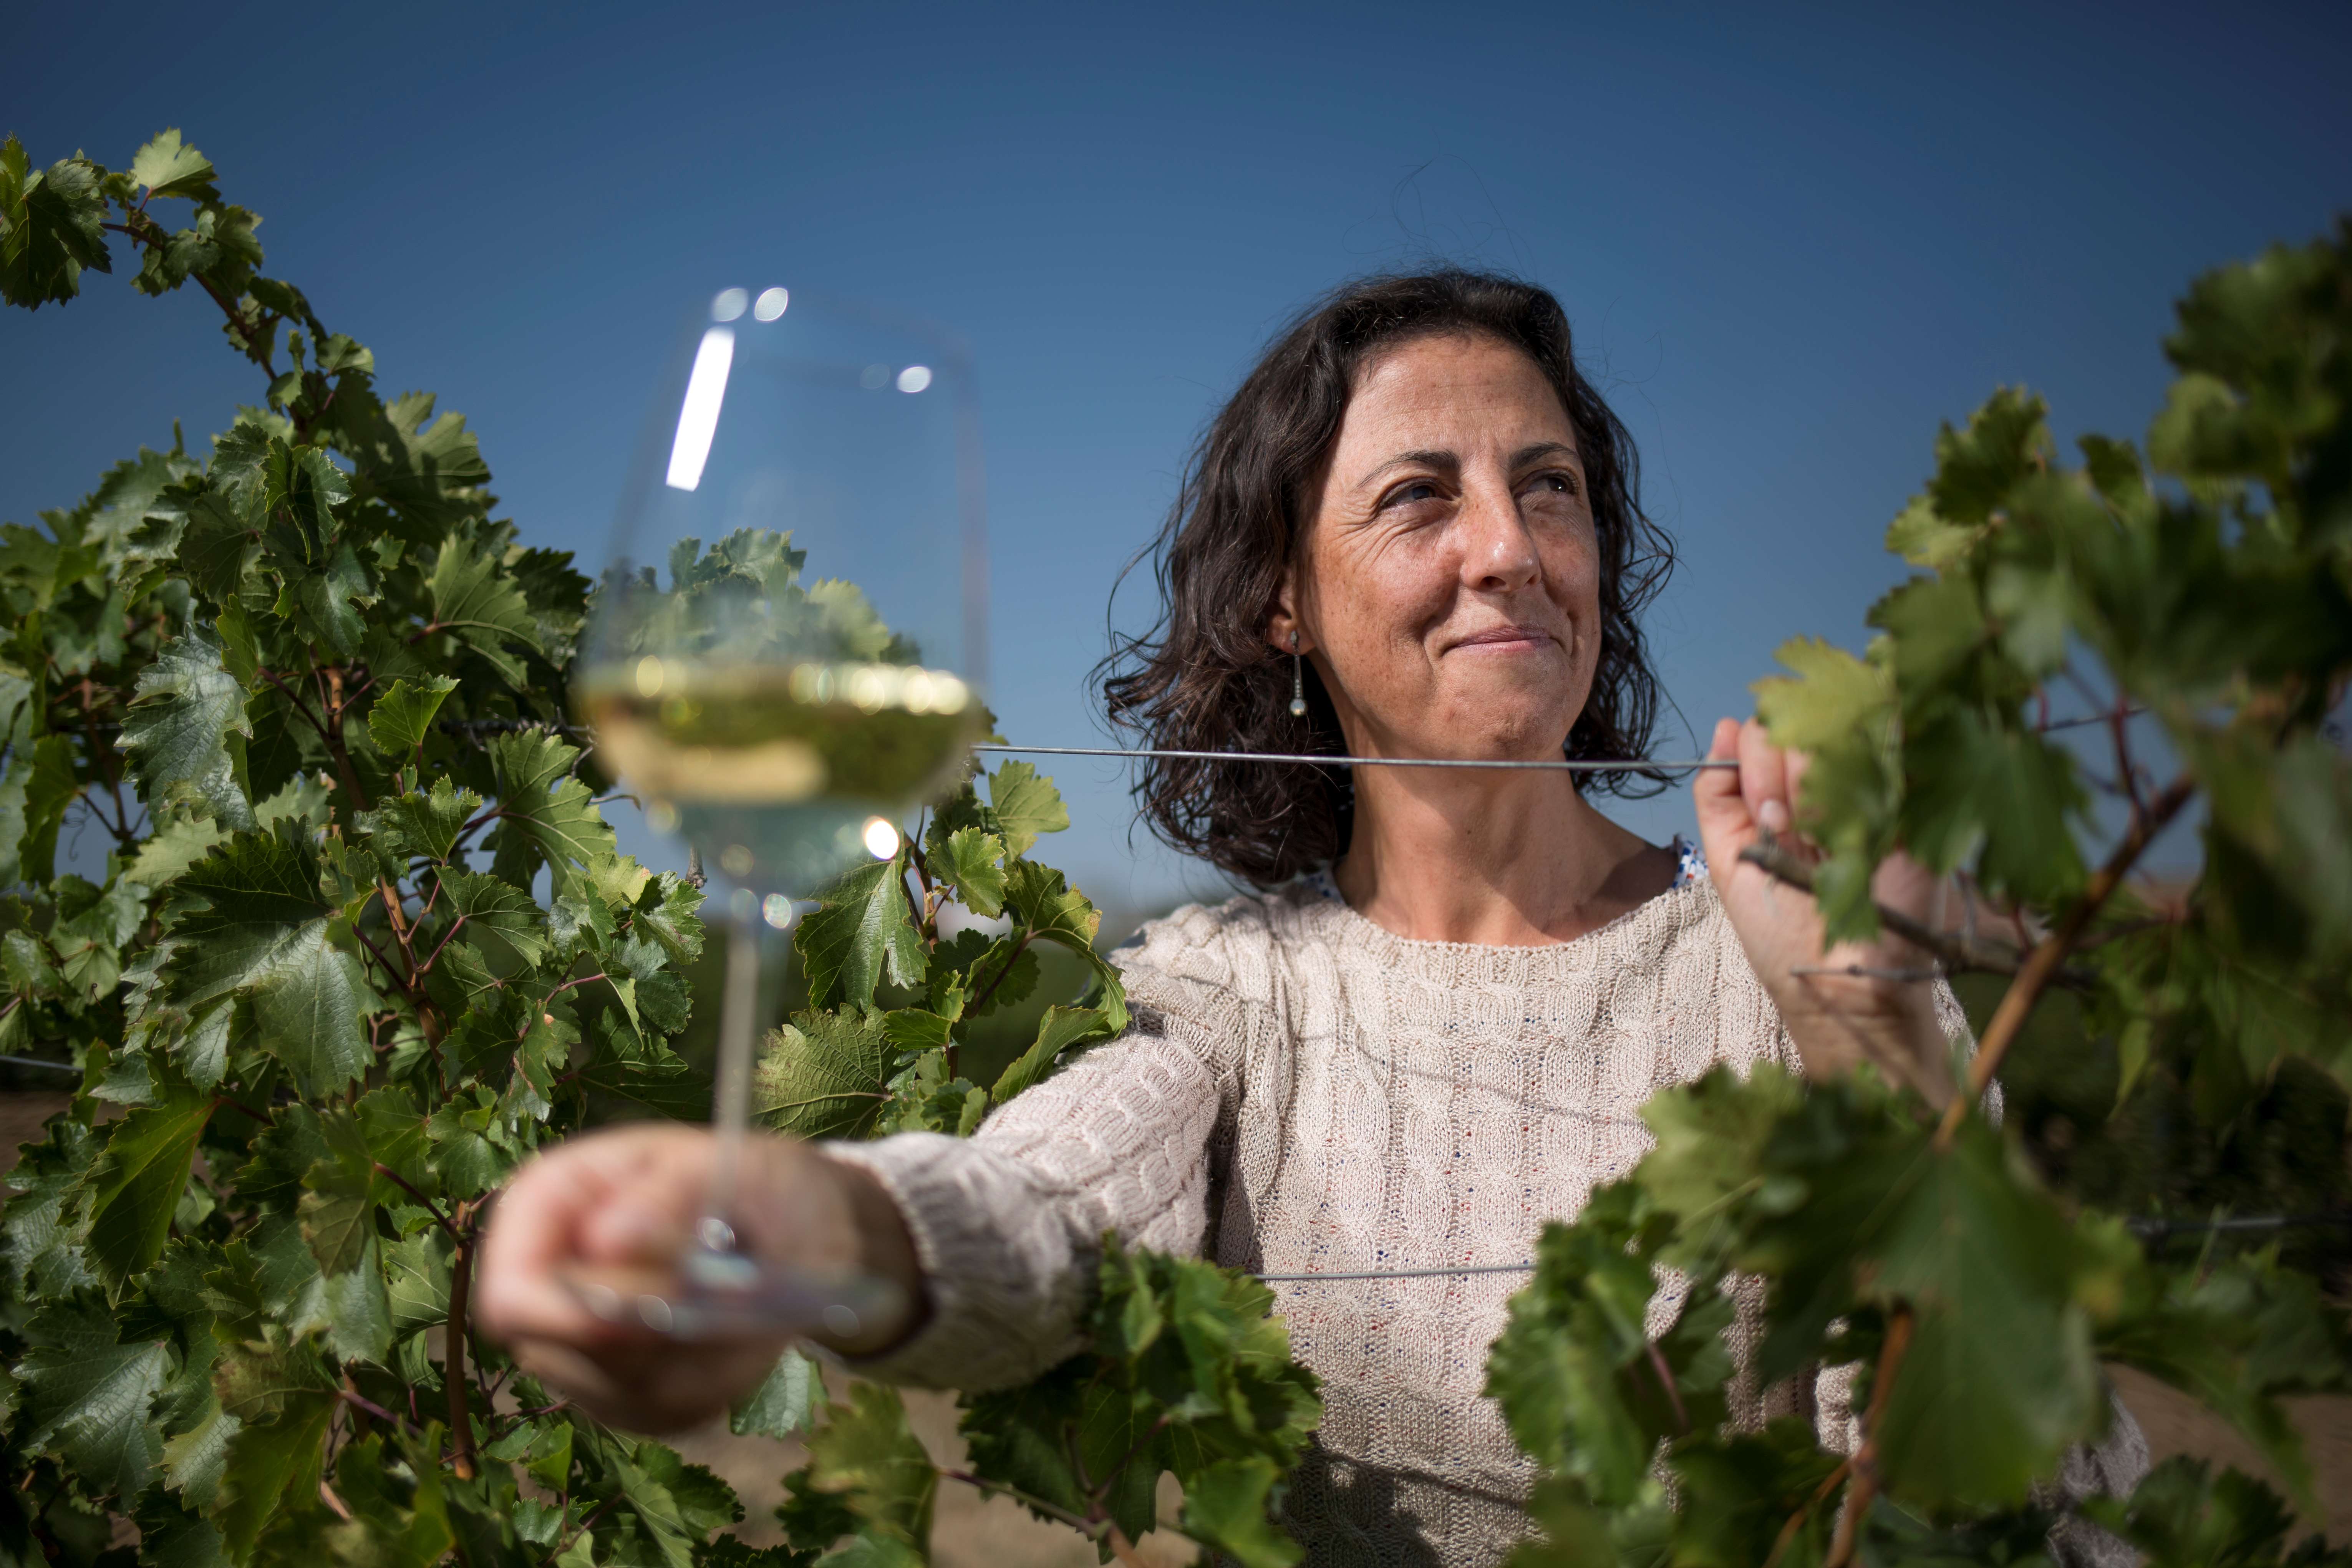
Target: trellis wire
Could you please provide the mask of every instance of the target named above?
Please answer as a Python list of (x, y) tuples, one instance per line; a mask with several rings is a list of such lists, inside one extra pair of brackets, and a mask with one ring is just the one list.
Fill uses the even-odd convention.
[(1575, 772), (1685, 771), (1706, 769), (1738, 769), (1737, 761), (1725, 759), (1673, 760), (1545, 760), (1538, 761), (1343, 756), (1315, 753), (1280, 753), (1145, 748), (1135, 749), (1033, 746), (990, 742), (974, 745), (975, 752), (1027, 755), (1091, 756), (1121, 759), (1167, 759), (1222, 762), (1248, 761), (1331, 766), (1400, 766), (1479, 769), (1507, 769)]
[[(2206, 1233), (2352, 1226), (2352, 1215), (2302, 1215), (2239, 1216), (2202, 1221), (2175, 1220), (2151, 1217), (2126, 1220), (2126, 1226), (2141, 1238), (2157, 1241), (2174, 1235)], [(1425, 1268), (1391, 1270), (1360, 1270), (1255, 1274), (1251, 1277), (1267, 1284), (1361, 1281), (1532, 1272), (1538, 1266), (1531, 1261), (1505, 1264)]]
[[(2126, 1227), (2144, 1240), (2159, 1240), (2177, 1235), (2203, 1233), (2352, 1226), (2352, 1216), (2316, 1215), (2239, 1216), (2203, 1221), (2139, 1218), (2126, 1221)], [(1503, 1264), (1449, 1266), (1400, 1269), (1263, 1273), (1251, 1276), (1265, 1284), (1307, 1284), (1476, 1276), (1532, 1272), (1538, 1265), (1529, 1261)], [(12, 1056), (0, 1056), (0, 1066), (45, 1068), (79, 1075), (83, 1069), (70, 1063)]]

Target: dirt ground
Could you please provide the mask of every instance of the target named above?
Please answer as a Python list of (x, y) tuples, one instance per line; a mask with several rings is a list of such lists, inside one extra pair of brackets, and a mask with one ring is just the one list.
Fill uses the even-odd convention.
[[(934, 1561), (945, 1568), (1027, 1563), (1041, 1568), (1086, 1568), (1096, 1554), (1075, 1532), (1034, 1519), (1007, 1499), (982, 1501), (971, 1489), (947, 1482), (941, 1492), (934, 1540)], [(2110, 1367), (2115, 1385), (2146, 1432), (2157, 1459), (2185, 1452), (2267, 1476), (2269, 1471), (2244, 1439), (2187, 1396), (2128, 1368)], [(781, 1476), (801, 1461), (796, 1445), (732, 1436), (722, 1424), (670, 1439), (691, 1460), (707, 1465), (735, 1487), (748, 1510), (747, 1539), (765, 1540), (755, 1529), (782, 1498)], [(2304, 1435), (2325, 1517), (2306, 1523), (2323, 1525), (2337, 1545), (2352, 1544), (2352, 1396), (2328, 1395), (2290, 1400), (2287, 1406)], [(18, 1143), (37, 1138), (41, 1123), (66, 1102), (64, 1094), (0, 1089), (0, 1173), (14, 1165)], [(914, 1393), (908, 1398), (919, 1435), (935, 1458), (952, 1466), (962, 1458), (950, 1396)], [(1137, 1543), (1149, 1563), (1169, 1565), (1194, 1562), (1197, 1554), (1187, 1542), (1160, 1531)], [(1161, 1517), (1171, 1518), (1177, 1497), (1163, 1484)]]

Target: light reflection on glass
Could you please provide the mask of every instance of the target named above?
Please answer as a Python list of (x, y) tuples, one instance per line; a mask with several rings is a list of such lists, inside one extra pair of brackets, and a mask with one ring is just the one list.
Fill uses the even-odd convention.
[(918, 364), (908, 366), (900, 372), (896, 379), (896, 386), (902, 394), (918, 394), (928, 388), (932, 380), (932, 373), (928, 366)]
[(772, 321), (783, 314), (789, 304), (789, 291), (782, 287), (770, 287), (759, 295), (752, 308), (753, 316), (760, 321)]
[(749, 303), (749, 293), (741, 288), (729, 288), (715, 297), (712, 307), (712, 319), (719, 322), (729, 322), (739, 319), (744, 312)]
[(698, 486), (716, 431), (733, 354), (734, 332), (726, 327), (714, 327), (706, 331), (698, 347), (680, 412), (666, 478), (667, 487), (690, 491)]

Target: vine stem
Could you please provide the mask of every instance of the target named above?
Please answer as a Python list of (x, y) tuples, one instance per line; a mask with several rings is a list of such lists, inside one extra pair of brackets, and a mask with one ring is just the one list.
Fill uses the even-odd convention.
[(1824, 1479), (1806, 1503), (1794, 1512), (1784, 1524), (1762, 1568), (1776, 1568), (1803, 1524), (1816, 1508), (1847, 1479), (1853, 1470), (1853, 1458), (1850, 1456)]
[[(451, 1426), (452, 1468), (458, 1480), (471, 1480), (476, 1475), (474, 1442), (466, 1394), (466, 1344), (472, 1258), (471, 1239), (461, 1239), (453, 1257), (448, 1313), (445, 1331), (445, 1377)], [(461, 1221), (467, 1216), (467, 1205), (461, 1205), (457, 1215)]]
[[(1948, 973), (1979, 972), (2018, 975), (2031, 955), (2019, 947), (1970, 935), (1953, 938), (1939, 932), (1884, 903), (1874, 905), (1882, 926), (1937, 958)], [(1739, 859), (1759, 867), (1777, 881), (1810, 895), (1816, 889), (1812, 868), (1779, 842), (1758, 842), (1741, 850)], [(2074, 983), (2080, 977), (2053, 973), (2053, 977)]]
[(1877, 1492), (1876, 1440), (1886, 1406), (1912, 1339), (1915, 1317), (1907, 1304), (1897, 1304), (1892, 1311), (1874, 1382), (1864, 1441), (1852, 1459), (1852, 1480), (1824, 1568), (1850, 1568), (1856, 1552), (1861, 1528)]
[(1040, 1513), (1055, 1519), (1092, 1537), (1098, 1535), (1099, 1526), (1078, 1515), (1017, 1488), (982, 1478), (967, 1469), (940, 1468), (940, 1478), (969, 1485), (982, 1491), (1008, 1496)]
[(428, 1212), (444, 1231), (460, 1248), (466, 1245), (466, 1239), (452, 1222), (431, 1199), (396, 1172), (381, 1163), (374, 1163), (373, 1171), (390, 1180), (415, 1197)]
[(1953, 1098), (1935, 1135), (1934, 1147), (1939, 1152), (1949, 1149), (1971, 1104), (1979, 1101), (2006, 1053), (2014, 1043), (2034, 1005), (2087, 930), (2090, 921), (2121, 883), (2141, 854), (2194, 795), (2194, 782), (2184, 773), (2136, 815), (2129, 829), (2091, 879), (2083, 895), (2026, 958), (1990, 1021), (1969, 1068), (1968, 1093)]

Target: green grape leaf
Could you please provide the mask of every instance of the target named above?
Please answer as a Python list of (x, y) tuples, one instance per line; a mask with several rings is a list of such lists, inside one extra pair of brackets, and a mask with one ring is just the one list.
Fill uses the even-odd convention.
[(225, 1354), (214, 1373), (215, 1390), (222, 1407), (253, 1429), (299, 1411), (311, 1399), (332, 1389), (336, 1381), (322, 1362), (314, 1344), (292, 1342), (278, 1324), (265, 1325), (262, 1338), (239, 1344)]
[(368, 626), (361, 613), (379, 597), (373, 577), (347, 541), (338, 541), (325, 549), (315, 568), (289, 571), (277, 612), (295, 620), (323, 645), (346, 658), (358, 653), (366, 640)]
[(196, 1145), (213, 1112), (214, 1101), (164, 1067), (153, 1068), (158, 1101), (132, 1110), (112, 1130), (89, 1178), (89, 1259), (100, 1277), (117, 1284), (153, 1265), (169, 1237), (173, 1213), (185, 1191)]
[(296, 826), (281, 820), (268, 831), (236, 833), (180, 877), (168, 920), (173, 950), (163, 973), (172, 998), (188, 1005), (235, 994), (252, 997), (258, 1045), (283, 1062), (307, 1093), (320, 1094), (358, 1077), (372, 1057), (358, 1023), (365, 993), (355, 959), (329, 942), (329, 924), (341, 913), (320, 897), (317, 849)]
[(209, 816), (170, 817), (158, 824), (154, 832), (140, 843), (124, 871), (125, 879), (159, 892), (218, 844), (229, 830)]
[[(483, 514), (488, 500), (480, 491), (492, 477), (463, 417), (453, 413), (435, 415), (436, 400), (430, 393), (410, 393), (379, 404), (373, 398), (336, 411), (343, 439), (338, 444), (357, 461), (363, 494), (382, 500), (392, 510), (395, 532), (424, 542), (441, 542), (446, 527)], [(485, 564), (469, 545), (446, 581), (449, 608), (464, 604), (472, 578)]]
[(844, 1001), (862, 1006), (873, 1004), (876, 986), (885, 978), (905, 987), (921, 984), (928, 970), (927, 953), (914, 921), (906, 887), (907, 850), (904, 846), (891, 858), (863, 867), (840, 878), (822, 893), (819, 909), (803, 917), (793, 938), (807, 973), (811, 1003), (821, 1005)]
[[(1666, 1458), (1676, 1480), (1676, 1545), (1689, 1561), (1729, 1564), (1777, 1560), (1785, 1563), (1820, 1563), (1827, 1554), (1838, 1510), (1833, 1492), (1825, 1497), (1822, 1489), (1836, 1473), (1839, 1460), (1821, 1449), (1811, 1423), (1799, 1418), (1780, 1418), (1756, 1435), (1713, 1434), (1675, 1444)], [(1799, 1521), (1786, 1546), (1781, 1542), (1792, 1521)]]
[(2017, 390), (2002, 388), (1971, 416), (1964, 431), (1945, 424), (1935, 446), (1938, 468), (1927, 494), (1937, 513), (1958, 524), (1972, 526), (1988, 522), (2016, 484), (2047, 465), (2051, 448), (2042, 400)]
[(161, 1444), (148, 1414), (169, 1373), (170, 1354), (163, 1342), (120, 1343), (112, 1312), (96, 1293), (83, 1292), (48, 1304), (27, 1322), (23, 1334), (28, 1346), (14, 1373), (26, 1388), (25, 1406), (12, 1440), (28, 1452), (54, 1452), (72, 1465), (94, 1492), (131, 1499), (145, 1488), (161, 1457)]
[(1271, 1460), (1255, 1456), (1221, 1460), (1195, 1472), (1185, 1479), (1181, 1527), (1186, 1535), (1245, 1568), (1286, 1568), (1301, 1561), (1303, 1555), (1296, 1542), (1274, 1521), (1273, 1509), (1284, 1485), (1283, 1474)]
[(515, 887), (530, 886), (538, 864), (545, 862), (557, 890), (567, 889), (581, 878), (582, 869), (615, 857), (614, 830), (604, 820), (585, 784), (569, 774), (581, 752), (546, 731), (525, 731), (494, 737), (488, 746), (503, 816), (488, 840), (494, 854), (493, 873)]
[(2094, 1436), (2107, 1413), (2085, 1315), (2073, 1303), (2066, 1226), (2049, 1199), (2018, 1177), (1997, 1131), (1972, 1119), (1949, 1152), (1926, 1155), (1883, 1191), (1884, 1228), (1869, 1249), (1871, 1289), (1882, 1299), (1906, 1299), (1916, 1311), (1916, 1329), (1876, 1434), (1880, 1463), (1890, 1494), (1932, 1505), (1960, 1501), (2008, 1506), (2021, 1503), (2032, 1480), (2052, 1471), (2068, 1447)]
[(405, 757), (430, 735), (435, 718), (446, 698), (457, 689), (456, 679), (434, 675), (413, 685), (406, 679), (396, 680), (372, 706), (368, 720), (369, 731), (377, 746), (387, 757)]
[(419, 857), (437, 862), (448, 861), (463, 829), (483, 807), (482, 798), (444, 775), (435, 778), (430, 794), (414, 791), (382, 803), (373, 814), (360, 814), (359, 826), (382, 838), (384, 851), (396, 858)]
[(899, 1050), (920, 1052), (945, 1047), (950, 1042), (953, 1021), (949, 1017), (921, 1008), (893, 1009), (882, 1016), (883, 1029), (891, 1045)]
[(868, 1011), (799, 1013), (771, 1034), (754, 1071), (751, 1105), (761, 1123), (804, 1139), (870, 1137), (887, 1105), (898, 1051), (882, 1025), (880, 1015)]
[(234, 604), (262, 549), (257, 516), (245, 512), (229, 494), (209, 489), (195, 494), (187, 501), (186, 519), (175, 552), (176, 563), (197, 593), (212, 606), (225, 606)]
[(675, 963), (685, 964), (700, 955), (704, 940), (704, 928), (698, 912), (703, 901), (703, 892), (675, 873), (665, 872), (650, 879), (636, 893), (631, 905), (633, 927), (660, 942)]
[(1013, 860), (1009, 868), (1006, 906), (1034, 937), (1061, 946), (1085, 959), (1099, 988), (1098, 1005), (1112, 1034), (1124, 1030), (1129, 1023), (1123, 982), (1117, 968), (1097, 952), (1093, 944), (1100, 924), (1100, 914), (1080, 890), (1066, 886), (1063, 873), (1026, 860)]
[(443, 544), (426, 587), (432, 605), (432, 626), (452, 632), (489, 663), (509, 685), (521, 689), (526, 679), (526, 664), (507, 647), (509, 643), (540, 652), (539, 624), (520, 587), (494, 558), (460, 534)]
[(138, 150), (131, 168), (131, 180), (147, 190), (150, 197), (209, 197), (215, 172), (212, 163), (194, 148), (184, 143), (178, 129), (167, 129)]
[(1982, 528), (1948, 522), (1937, 512), (1932, 502), (1927, 496), (1918, 496), (1889, 525), (1885, 539), (1885, 548), (1914, 564), (1941, 571), (1965, 561), (1983, 533)]
[(737, 1435), (787, 1438), (806, 1430), (815, 1411), (825, 1402), (824, 1387), (818, 1365), (796, 1351), (786, 1350), (758, 1389), (730, 1409), (730, 1429)]
[(53, 877), (58, 835), (67, 811), (82, 793), (75, 773), (71, 743), (61, 736), (45, 735), (15, 749), (5, 774), (0, 776), (0, 884), (45, 883)]
[(652, 1114), (673, 1120), (692, 1120), (709, 1111), (711, 1081), (675, 1058), (649, 1063), (634, 1060), (602, 1048), (587, 1066), (578, 1070), (577, 1080), (585, 1089), (640, 1106)]
[(141, 1561), (156, 1568), (231, 1568), (218, 1528), (211, 1521), (173, 1503), (170, 1499), (152, 1492), (142, 1499), (134, 1517), (141, 1534), (139, 1552)]
[[(1290, 1360), (1287, 1334), (1263, 1284), (1202, 1261), (1128, 1250), (1108, 1237), (1086, 1325), (1093, 1348), (1023, 1387), (966, 1396), (962, 1426), (973, 1472), (1076, 1512), (1090, 1511), (1089, 1490), (1130, 1537), (1150, 1527), (1157, 1477), (1171, 1469), (1189, 1493), (1198, 1478), (1223, 1461), (1258, 1461), (1277, 1475), (1297, 1465), (1322, 1414), (1316, 1378)], [(1235, 1550), (1275, 1550), (1239, 1516), (1255, 1483), (1235, 1476), (1209, 1482), (1211, 1515), (1203, 1522)], [(1255, 1494), (1268, 1510), (1278, 1498), (1278, 1487)]]
[(1003, 1104), (1049, 1075), (1065, 1053), (1085, 1043), (1105, 1038), (1118, 1032), (1102, 1008), (1050, 1005), (1040, 1021), (1036, 1037), (1023, 1054), (1005, 1068), (990, 1091), (995, 1103)]
[(277, 1418), (258, 1424), (247, 1420), (229, 1440), (229, 1456), (215, 1520), (233, 1560), (245, 1560), (286, 1499), (307, 1500), (315, 1495), (323, 1463), (323, 1445), (337, 1401), (324, 1393), (310, 1393), (283, 1402)]
[(2297, 1568), (2343, 1568), (2352, 1562), (2352, 1552), (2329, 1548), (2324, 1537), (2315, 1533), (2290, 1553), (2286, 1544), (2295, 1520), (2285, 1500), (2258, 1480), (2232, 1468), (2215, 1476), (2208, 1461), (2189, 1455), (2176, 1455), (2155, 1466), (2126, 1498), (2093, 1495), (2079, 1505), (2086, 1515), (2144, 1552), (2147, 1568), (2205, 1568), (2211, 1564), (2294, 1564)]
[(220, 1407), (215, 1395), (206, 1413), (198, 1423), (165, 1440), (160, 1452), (165, 1484), (193, 1508), (207, 1508), (217, 1495), (226, 1473), (231, 1441), (243, 1424)]
[(446, 1237), (436, 1228), (427, 1228), (397, 1241), (381, 1244), (386, 1279), (386, 1303), (392, 1331), (400, 1337), (446, 1320), (451, 1279), (449, 1250)]
[(2346, 1373), (2346, 1355), (2318, 1291), (2308, 1277), (2279, 1267), (2274, 1259), (2258, 1258), (2211, 1264), (2194, 1274), (2148, 1278), (2134, 1266), (2120, 1294), (2128, 1304), (2099, 1331), (2099, 1355), (2137, 1367), (2193, 1395), (2239, 1429), (2307, 1507), (2315, 1501), (2312, 1468), (2299, 1434), (2274, 1394), (2336, 1386)]
[(44, 171), (31, 172), (22, 144), (12, 135), (0, 143), (0, 300), (35, 310), (44, 302), (70, 300), (79, 291), (82, 269), (111, 270), (103, 229), (106, 208), (99, 168), (81, 157), (59, 161)]
[(992, 823), (1011, 856), (1025, 855), (1041, 834), (1066, 830), (1070, 825), (1067, 809), (1050, 777), (1041, 776), (1028, 763), (1014, 761), (1004, 763), (988, 776)]
[(250, 738), (254, 731), (246, 715), (247, 694), (241, 684), (224, 668), (222, 643), (213, 631), (198, 626), (166, 643), (139, 676), (133, 705), (125, 715), (119, 747), (130, 755), (146, 797), (153, 801), (184, 800), (207, 811), (228, 828), (251, 827), (253, 814), (238, 780), (231, 736)]
[[(456, 1542), (439, 1464), (438, 1427), (424, 1434), (424, 1441), (407, 1440), (405, 1455), (373, 1436), (352, 1441), (336, 1458), (334, 1484), (337, 1494), (352, 1517), (326, 1530), (328, 1546), (341, 1568), (430, 1568), (447, 1555)], [(524, 1500), (518, 1509), (530, 1507), (534, 1500)]]
[(1759, 715), (1769, 729), (1775, 744), (1804, 752), (1822, 752), (1860, 731), (1886, 725), (1892, 718), (1892, 687), (1884, 669), (1817, 638), (1800, 637), (1781, 645), (1775, 656), (1792, 675), (1767, 678), (1755, 683)]
[(1653, 1205), (1679, 1220), (1683, 1231), (1667, 1245), (1663, 1256), (1675, 1265), (1704, 1268), (1710, 1258), (1720, 1258), (1735, 1240), (1742, 1212), (1739, 1201), (1759, 1187), (1755, 1175), (1783, 1119), (1797, 1110), (1804, 1096), (1802, 1079), (1772, 1064), (1758, 1064), (1744, 1079), (1727, 1069), (1712, 1070), (1694, 1083), (1661, 1091), (1643, 1102), (1639, 1113), (1656, 1142), (1638, 1168), (1637, 1178)]
[(625, 1500), (647, 1534), (648, 1542), (666, 1568), (692, 1568), (694, 1543), (707, 1536), (711, 1530), (738, 1521), (742, 1513), (731, 1489), (703, 1467), (686, 1463), (672, 1450), (653, 1441), (641, 1441), (624, 1449), (619, 1443), (604, 1445), (605, 1458)]
[(917, 1546), (928, 1545), (939, 1473), (908, 1423), (904, 1403), (896, 1389), (861, 1382), (852, 1386), (848, 1404), (827, 1405), (824, 1424), (804, 1437), (810, 1463), (790, 1479), (794, 1491), (827, 1494), (847, 1510), (864, 1530)]
[(438, 884), (451, 910), (477, 937), (488, 932), (523, 964), (535, 968), (549, 952), (545, 916), (531, 896), (493, 876), (445, 868), (437, 874)]
[(82, 1246), (88, 1219), (76, 1201), (100, 1144), (86, 1125), (64, 1117), (53, 1117), (47, 1124), (43, 1142), (25, 1143), (16, 1152), (18, 1163), (7, 1176), (16, 1194), (0, 1210), (0, 1261), (8, 1288), (47, 1299), (61, 1298), (95, 1281), (86, 1267)]
[(945, 880), (955, 889), (960, 902), (982, 917), (993, 920), (1003, 912), (1007, 877), (1001, 864), (1006, 847), (1003, 837), (974, 828), (961, 828), (949, 835), (942, 845), (943, 853), (932, 858), (929, 868), (934, 878)]
[(1574, 1226), (1549, 1225), (1537, 1247), (1538, 1272), (1529, 1289), (1511, 1300), (1507, 1326), (1489, 1355), (1486, 1392), (1499, 1403), (1517, 1443), (1551, 1472), (1582, 1481), (1594, 1501), (1612, 1508), (1634, 1503), (1652, 1482), (1649, 1467), (1664, 1432), (1645, 1420), (1655, 1407), (1629, 1396), (1634, 1377), (1655, 1371), (1649, 1362), (1645, 1314), (1656, 1283), (1646, 1250), (1633, 1251), (1635, 1193), (1622, 1184), (1597, 1192)]

